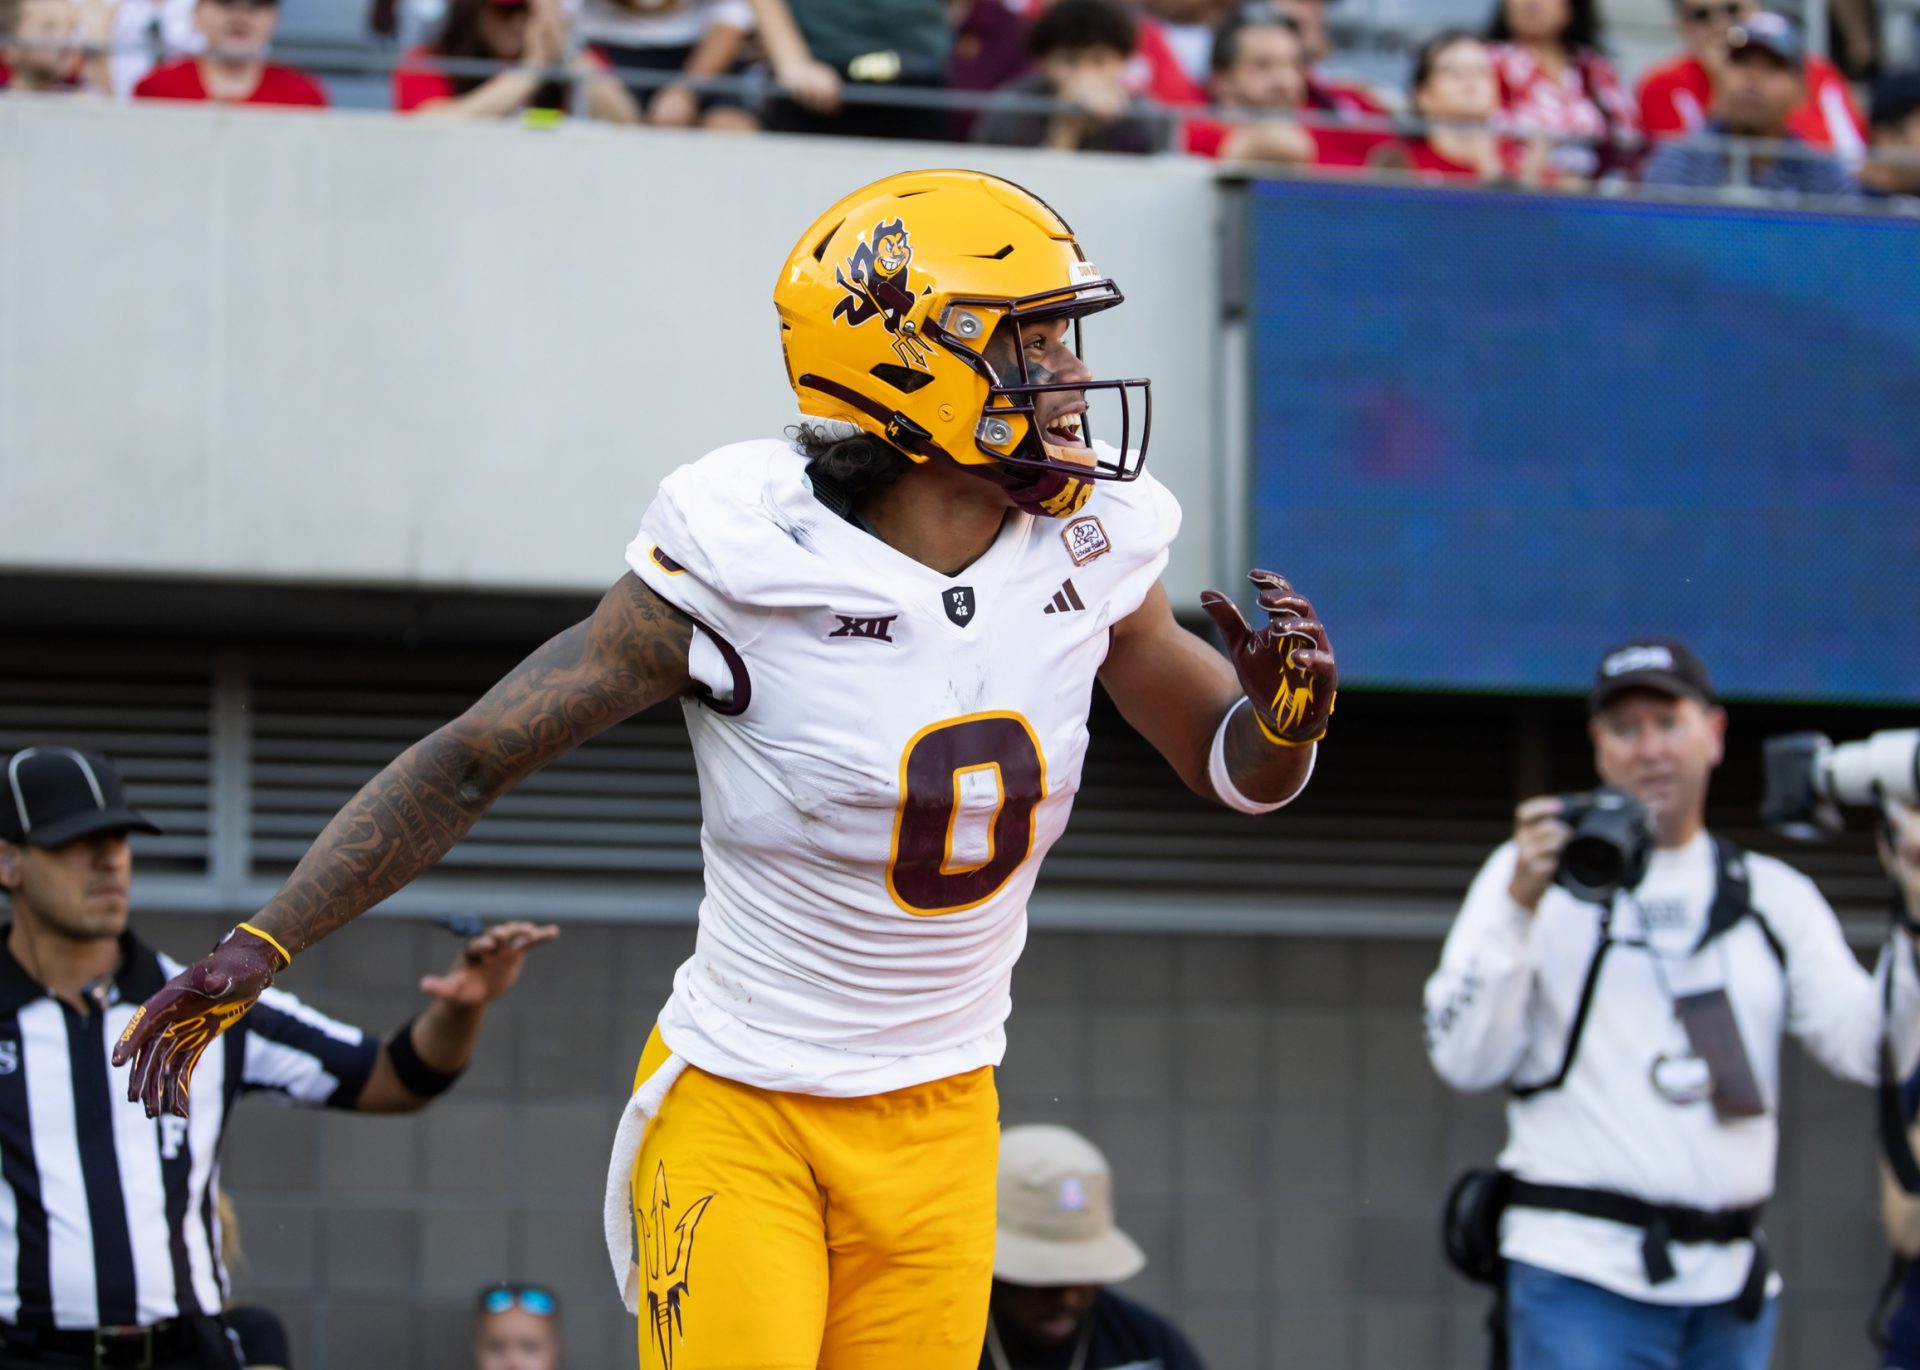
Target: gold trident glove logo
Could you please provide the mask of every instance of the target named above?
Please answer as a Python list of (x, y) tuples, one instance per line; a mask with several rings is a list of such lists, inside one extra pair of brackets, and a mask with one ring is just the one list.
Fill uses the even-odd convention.
[(691, 1266), (696, 1229), (706, 1209), (716, 1195), (710, 1194), (694, 1202), (668, 1232), (672, 1211), (664, 1160), (657, 1169), (650, 1210), (638, 1212), (641, 1251), (646, 1270), (648, 1317), (653, 1344), (659, 1351), (664, 1370), (673, 1370), (675, 1347), (684, 1341), (682, 1302), (690, 1293)]
[(1289, 679), (1288, 673), (1294, 671), (1294, 656), (1303, 646), (1310, 648), (1316, 645), (1311, 638), (1301, 637), (1299, 646), (1289, 647), (1277, 691), (1270, 704), (1275, 730), (1283, 733), (1299, 724), (1305, 717), (1309, 708), (1314, 702), (1313, 678), (1307, 675), (1305, 685), (1294, 686)]
[(198, 1061), (210, 1044), (251, 1008), (254, 1000), (249, 998), (242, 1002), (210, 1005), (204, 1013), (180, 1021), (168, 1027), (161, 1035), (161, 1042), (165, 1044), (165, 1059), (168, 1065), (184, 1058), (184, 1066), (179, 1073), (179, 1087), (182, 1098), (190, 1095), (191, 1078)]

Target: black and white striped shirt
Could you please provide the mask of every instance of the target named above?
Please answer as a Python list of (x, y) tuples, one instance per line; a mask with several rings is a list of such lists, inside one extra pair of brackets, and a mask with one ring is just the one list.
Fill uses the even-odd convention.
[(191, 1118), (151, 1118), (126, 1097), (127, 1075), (110, 1067), (110, 1051), (138, 1006), (182, 968), (129, 935), (122, 938), (123, 960), (102, 1012), (82, 1014), (41, 987), (8, 951), (0, 928), (0, 1322), (72, 1329), (148, 1325), (178, 1316), (220, 1311), (227, 1289), (215, 1214), (220, 1145), (230, 1109), (240, 1093), (271, 1091), (298, 1102), (352, 1108), (377, 1060), (378, 1041), (273, 989), (203, 1055), (193, 1078)]

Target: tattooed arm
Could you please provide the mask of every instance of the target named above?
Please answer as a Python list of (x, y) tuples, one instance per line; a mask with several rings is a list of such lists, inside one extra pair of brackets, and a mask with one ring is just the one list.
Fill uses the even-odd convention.
[(689, 689), (688, 656), (692, 624), (630, 572), (608, 591), (590, 618), (563, 631), (534, 652), (461, 716), (414, 745), (372, 779), (326, 827), (282, 888), (250, 922), (295, 955), (406, 885), (445, 855), (498, 798), (546, 764), (618, 722)]
[(363, 788), (323, 831), (276, 896), (251, 920), (241, 924), (206, 957), (179, 974), (133, 1015), (113, 1053), (115, 1065), (132, 1062), (128, 1092), (154, 1116), (162, 1109), (185, 1117), (193, 1066), (212, 1041), (242, 1016), (292, 957), (403, 887), (442, 858), (502, 794), (547, 763), (626, 717), (691, 688), (687, 661), (693, 624), (629, 573), (605, 595), (592, 616), (544, 644), (460, 717), (408, 749)]
[[(1288, 634), (1252, 633), (1240, 622), (1238, 635), (1229, 633), (1230, 659), (1176, 623), (1163, 587), (1155, 586), (1139, 609), (1115, 626), (1111, 647), (1099, 677), (1125, 719), (1165, 757), (1189, 788), (1206, 799), (1221, 800), (1209, 772), (1214, 737), (1225, 718), (1224, 761), (1233, 786), (1250, 801), (1273, 804), (1291, 798), (1304, 786), (1311, 767), (1312, 748), (1306, 745), (1323, 727), (1332, 696), (1332, 657), (1324, 652), (1325, 683), (1314, 680), (1324, 698), (1302, 718), (1279, 719), (1274, 712), (1285, 679), (1300, 673), (1285, 668)], [(1203, 605), (1221, 622), (1221, 610), (1203, 597)], [(1309, 607), (1301, 622), (1317, 629)], [(1296, 661), (1322, 654), (1308, 651), (1296, 654)]]

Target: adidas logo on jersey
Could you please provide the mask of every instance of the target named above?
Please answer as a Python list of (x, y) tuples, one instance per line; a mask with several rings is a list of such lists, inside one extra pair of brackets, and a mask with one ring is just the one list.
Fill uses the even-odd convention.
[(1049, 603), (1042, 611), (1046, 614), (1065, 613), (1085, 610), (1086, 607), (1070, 578), (1065, 581)]

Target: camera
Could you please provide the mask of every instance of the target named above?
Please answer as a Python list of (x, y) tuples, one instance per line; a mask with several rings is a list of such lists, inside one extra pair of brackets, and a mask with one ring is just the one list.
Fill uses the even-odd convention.
[(1624, 790), (1609, 786), (1589, 792), (1561, 795), (1562, 817), (1573, 833), (1563, 850), (1553, 880), (1582, 901), (1608, 905), (1617, 892), (1637, 886), (1645, 876), (1653, 845), (1654, 834), (1651, 818), (1645, 806)]
[(1807, 731), (1770, 738), (1763, 743), (1764, 781), (1761, 818), (1768, 826), (1787, 835), (1808, 840), (1843, 830), (1842, 806), (1878, 806), (1895, 801), (1913, 804), (1920, 801), (1920, 728), (1879, 731), (1864, 739), (1835, 745), (1826, 735)]

